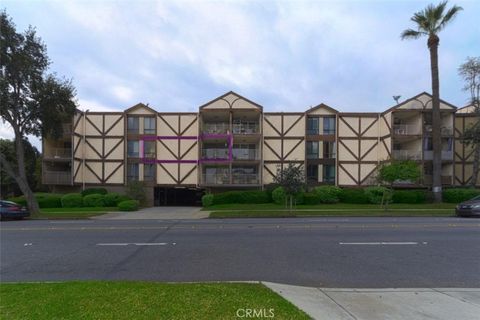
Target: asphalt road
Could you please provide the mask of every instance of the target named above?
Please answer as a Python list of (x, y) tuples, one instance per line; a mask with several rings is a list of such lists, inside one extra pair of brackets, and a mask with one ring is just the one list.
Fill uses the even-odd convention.
[(193, 220), (171, 221), (144, 220), (114, 221), (85, 220), (27, 221), (5, 221), (0, 223), (0, 280), (4, 282), (19, 281), (51, 281), (83, 279), (181, 281), (222, 281), (259, 280), (289, 284), (323, 287), (386, 288), (399, 287), (480, 287), (480, 219), (438, 218), (294, 218), (286, 219)]

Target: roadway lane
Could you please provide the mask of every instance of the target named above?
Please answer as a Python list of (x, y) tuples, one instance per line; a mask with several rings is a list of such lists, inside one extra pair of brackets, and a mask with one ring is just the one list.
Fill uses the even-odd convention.
[(182, 281), (216, 281), (255, 280), (320, 287), (354, 287), (358, 288), (409, 287), (480, 287), (480, 219), (438, 218), (294, 218), (288, 219), (168, 220), (101, 221), (97, 220), (7, 221), (0, 223), (1, 234), (0, 281), (78, 280), (82, 279)]

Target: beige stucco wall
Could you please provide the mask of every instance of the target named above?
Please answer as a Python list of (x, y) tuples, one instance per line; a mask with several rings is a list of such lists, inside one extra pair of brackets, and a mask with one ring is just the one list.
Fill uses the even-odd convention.
[(277, 129), (280, 133), (281, 129), (281, 115), (275, 114), (264, 114), (263, 127), (264, 136), (266, 137), (271, 136), (277, 136), (278, 138), (279, 134), (274, 130)]
[(209, 104), (203, 107), (203, 109), (223, 109), (227, 108), (242, 109), (258, 109), (258, 106), (257, 106), (233, 93), (231, 93), (220, 99), (216, 100)]

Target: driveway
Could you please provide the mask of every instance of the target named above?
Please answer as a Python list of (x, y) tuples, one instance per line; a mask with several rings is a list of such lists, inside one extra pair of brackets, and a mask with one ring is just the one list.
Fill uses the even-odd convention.
[(209, 212), (205, 211), (201, 211), (201, 207), (151, 207), (149, 208), (143, 208), (138, 211), (130, 212), (110, 212), (110, 213), (94, 217), (91, 219), (106, 220), (130, 220), (134, 219), (147, 220), (166, 220), (189, 219), (199, 219), (208, 218)]

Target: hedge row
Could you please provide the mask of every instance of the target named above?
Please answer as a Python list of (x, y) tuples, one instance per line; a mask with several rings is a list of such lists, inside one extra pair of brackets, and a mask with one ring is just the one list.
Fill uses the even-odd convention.
[[(322, 186), (314, 188), (311, 192), (299, 193), (295, 199), (296, 204), (307, 204), (312, 205), (326, 203), (333, 203), (368, 204), (380, 204), (382, 200), (394, 203), (416, 204), (428, 202), (429, 197), (429, 191), (423, 190), (392, 190), (379, 186), (375, 186), (364, 188), (341, 188), (334, 186)], [(207, 194), (203, 196), (202, 201), (204, 207), (219, 204), (240, 204), (244, 203), (257, 204), (273, 202), (281, 205), (285, 204), (285, 193), (282, 187), (278, 187), (273, 190), (259, 191), (232, 191), (215, 194)], [(470, 199), (480, 194), (480, 189), (446, 189), (443, 193), (443, 202), (458, 203)]]

